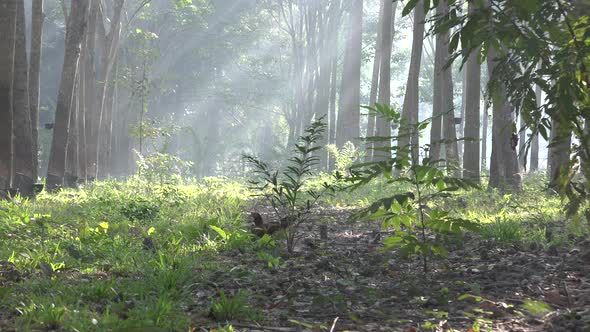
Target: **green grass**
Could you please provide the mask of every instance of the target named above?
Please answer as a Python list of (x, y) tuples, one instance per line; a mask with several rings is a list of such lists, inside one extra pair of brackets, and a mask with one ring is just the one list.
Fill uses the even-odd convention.
[[(17, 199), (0, 202), (0, 260), (12, 261), (24, 277), (24, 281), (5, 283), (9, 288), (0, 288), (0, 312), (15, 312), (15, 327), (19, 330), (54, 329), (102, 330), (112, 328), (161, 328), (165, 330), (187, 330), (191, 323), (183, 309), (191, 302), (186, 290), (194, 275), (193, 270), (201, 261), (208, 253), (226, 249), (236, 245), (250, 243), (250, 236), (243, 231), (245, 202), (248, 197), (244, 186), (226, 179), (206, 179), (202, 182), (183, 185), (153, 185), (136, 178), (125, 182), (99, 182), (77, 191), (65, 190), (55, 194), (42, 193), (35, 201)], [(215, 226), (226, 231), (232, 237), (223, 239), (209, 226)], [(146, 250), (144, 240), (147, 236), (153, 240), (154, 249)], [(40, 269), (42, 265), (50, 266), (49, 271)]]
[[(35, 201), (16, 199), (0, 202), (0, 261), (7, 260), (15, 264), (22, 277), (19, 281), (0, 278), (0, 320), (8, 321), (19, 331), (55, 329), (88, 331), (119, 330), (188, 330), (192, 322), (186, 308), (194, 305), (190, 292), (197, 279), (206, 280), (218, 271), (247, 274), (249, 270), (233, 269), (215, 258), (219, 252), (238, 249), (252, 252), (252, 264), (259, 264), (270, 270), (280, 269), (286, 263), (276, 256), (279, 246), (270, 238), (254, 239), (245, 228), (245, 218), (251, 197), (246, 185), (226, 178), (211, 178), (174, 185), (154, 185), (137, 178), (122, 182), (98, 182), (77, 190), (65, 190), (55, 194), (41, 193)], [(525, 180), (526, 191), (520, 195), (504, 195), (494, 191), (473, 191), (460, 193), (458, 198), (429, 202), (453, 214), (482, 224), (481, 236), (502, 245), (536, 246), (544, 248), (569, 245), (574, 238), (588, 235), (588, 227), (583, 216), (567, 220), (562, 213), (563, 201), (544, 192), (542, 178), (535, 174)], [(205, 314), (210, 313), (220, 321), (234, 319), (261, 320), (261, 314), (247, 306), (247, 293), (225, 294), (220, 291), (219, 296), (207, 306), (196, 310)], [(379, 181), (354, 192), (339, 192), (322, 203), (327, 206), (362, 207), (380, 198), (402, 192), (406, 189)], [(318, 186), (329, 178), (325, 175), (310, 180), (309, 187)], [(145, 238), (151, 238), (154, 247), (146, 247)]]

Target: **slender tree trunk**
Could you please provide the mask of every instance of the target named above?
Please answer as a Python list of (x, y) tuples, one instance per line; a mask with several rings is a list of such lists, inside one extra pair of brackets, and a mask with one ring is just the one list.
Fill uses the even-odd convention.
[(70, 18), (67, 25), (65, 47), (64, 63), (57, 102), (54, 130), (49, 158), (47, 180), (47, 186), (51, 191), (64, 184), (63, 183), (65, 173), (66, 153), (70, 113), (77, 68), (80, 55), (81, 44), (84, 36), (87, 24), (87, 15), (89, 0), (74, 0), (71, 5)]
[(348, 141), (358, 144), (357, 140), (360, 135), (360, 91), (362, 48), (362, 22), (363, 0), (352, 0), (352, 5), (350, 15), (350, 30), (346, 48), (346, 52), (344, 62), (343, 76), (341, 94), (341, 105), (338, 116), (338, 127), (336, 141), (338, 147), (341, 147)]
[(6, 0), (0, 2), (0, 48), (2, 51), (0, 53), (0, 190), (3, 195), (7, 192), (11, 185), (12, 165), (12, 155), (13, 151), (12, 140), (13, 107), (12, 96), (14, 65), (14, 57), (16, 30), (17, 4), (17, 0)]
[(69, 124), (66, 157), (66, 163), (64, 179), (64, 186), (70, 188), (75, 188), (78, 182), (79, 166), (78, 162), (79, 158), (78, 154), (79, 148), (79, 122), (78, 120), (79, 104), (80, 78), (77, 74), (71, 106)]
[(43, 24), (45, 16), (43, 10), (44, 0), (36, 0), (32, 2), (32, 16), (31, 39), (30, 52), (29, 75), (29, 89), (31, 122), (33, 145), (33, 178), (36, 182), (38, 173), (38, 135), (39, 117), (40, 95), (40, 70), (42, 50)]
[(84, 94), (85, 98), (84, 119), (85, 122), (83, 130), (85, 134), (83, 141), (85, 147), (82, 153), (81, 158), (85, 160), (84, 169), (81, 173), (86, 175), (85, 179), (88, 181), (94, 180), (96, 176), (97, 165), (96, 154), (97, 156), (98, 125), (99, 121), (98, 100), (97, 92), (99, 88), (97, 83), (99, 80), (96, 69), (96, 35), (97, 25), (104, 23), (98, 21), (99, 5), (97, 0), (90, 0), (90, 6), (88, 27), (84, 43), (85, 43), (84, 62), (85, 66), (80, 70), (84, 70), (84, 86), (85, 90)]
[[(474, 52), (468, 59), (465, 67), (464, 88), (465, 115), (463, 119), (464, 127), (464, 142), (463, 165), (463, 177), (478, 183), (480, 182), (480, 141), (485, 147), (485, 136), (482, 142), (480, 135), (480, 115), (481, 67), (476, 56), (478, 52)], [(474, 3), (469, 3), (469, 12), (474, 13), (477, 7)]]
[(88, 82), (86, 78), (88, 55), (87, 43), (86, 42), (87, 38), (82, 43), (81, 53), (77, 73), (78, 77), (77, 96), (78, 105), (77, 106), (77, 116), (78, 144), (77, 155), (78, 159), (76, 162), (78, 166), (78, 181), (87, 181), (87, 157), (86, 152), (87, 148), (86, 139), (86, 117), (87, 111), (86, 107), (87, 103), (87, 86)]
[(552, 126), (549, 150), (549, 162), (548, 166), (549, 182), (549, 188), (558, 191), (560, 184), (563, 180), (564, 172), (568, 170), (568, 165), (570, 161), (571, 138), (572, 134), (571, 129), (567, 124), (567, 120), (562, 119), (561, 114), (556, 114), (551, 117), (552, 122)]
[[(456, 132), (454, 96), (452, 65), (447, 65), (450, 59), (449, 47), (450, 37), (450, 31), (446, 31), (442, 33), (443, 45), (444, 45), (442, 50), (444, 59), (441, 77), (442, 91), (441, 97), (442, 111), (442, 124), (443, 130), (442, 135), (445, 151), (445, 158), (448, 169), (453, 171), (455, 177), (461, 176), (458, 152), (458, 148)], [(439, 6), (436, 13), (447, 15), (449, 10), (448, 4), (448, 0), (439, 1)]]
[(526, 142), (526, 128), (527, 128), (524, 120), (521, 113), (519, 117), (519, 124), (518, 131), (519, 129), (518, 151), (518, 155), (519, 167), (522, 173), (524, 173), (526, 169), (526, 146), (525, 148)]
[[(431, 160), (436, 161), (441, 160), (441, 149), (443, 117), (444, 110), (443, 101), (444, 77), (445, 55), (448, 51), (445, 44), (445, 37), (441, 32), (435, 35), (435, 60), (433, 80), (433, 106), (430, 139), (429, 155)], [(442, 5), (442, 0), (437, 8), (437, 12), (439, 15)]]
[[(392, 31), (394, 12), (393, 3), (387, 0), (383, 0), (382, 6), (381, 31), (381, 45), (379, 59), (380, 59), (379, 72), (378, 96), (377, 99), (379, 104), (390, 107), (391, 103), (391, 65), (392, 43)], [(385, 118), (381, 116), (377, 116), (376, 121), (376, 136), (385, 139), (374, 144), (373, 161), (375, 162), (388, 161), (391, 157), (391, 130), (391, 123)]]
[[(530, 171), (533, 172), (538, 171), (539, 167), (539, 134), (533, 134), (531, 141), (530, 152), (531, 156), (530, 163)], [(542, 91), (541, 87), (537, 85), (535, 89), (536, 93), (537, 106), (540, 107), (542, 104)]]
[[(328, 22), (324, 22), (321, 18), (319, 24), (318, 43), (320, 44), (319, 49), (319, 66), (317, 99), (316, 112), (318, 117), (324, 117), (324, 122), (328, 122), (329, 105), (331, 68), (329, 41), (330, 33), (329, 33), (331, 22), (328, 14), (324, 13), (323, 17), (328, 17)], [(326, 149), (321, 149), (318, 153), (320, 170), (328, 170), (328, 154)], [(324, 134), (320, 142), (320, 146), (324, 146), (329, 143), (327, 134)]]
[(112, 70), (118, 52), (121, 29), (121, 25), (122, 11), (126, 0), (116, 0), (114, 4), (114, 14), (111, 20), (111, 27), (108, 35), (105, 36), (105, 41), (101, 59), (101, 69), (102, 73), (100, 76), (103, 80), (99, 85), (99, 95), (97, 111), (99, 115), (98, 127), (99, 137), (97, 137), (97, 149), (96, 154), (97, 165), (96, 176), (105, 177), (108, 173), (108, 169), (100, 169), (100, 166), (105, 167), (109, 164), (105, 160), (109, 154), (102, 150), (109, 149), (106, 145), (108, 140), (104, 135), (110, 135), (110, 123), (107, 121), (108, 115), (105, 115), (105, 104), (107, 101), (108, 90), (112, 80)]
[[(377, 34), (375, 46), (375, 53), (373, 61), (373, 66), (371, 84), (369, 102), (369, 106), (375, 107), (377, 100), (381, 59), (382, 37), (382, 30), (384, 14), (383, 15), (384, 5), (384, 1), (380, 1), (379, 22), (377, 28)], [(376, 133), (376, 116), (369, 112), (368, 118), (367, 133), (367, 137), (373, 137)], [(373, 153), (374, 143), (368, 143), (366, 158), (369, 162), (373, 160)]]
[[(342, 15), (341, 1), (338, 1), (333, 3), (335, 6), (332, 15), (333, 20), (331, 26), (330, 32), (331, 64), (330, 91), (330, 105), (328, 119), (329, 117), (328, 140), (329, 144), (336, 144), (337, 111), (337, 106), (338, 100), (337, 96), (338, 92), (338, 58), (339, 53), (338, 40), (339, 31)], [(333, 157), (329, 157), (328, 162), (328, 169), (331, 173), (335, 168), (335, 161)]]
[(400, 127), (399, 153), (405, 150), (411, 151), (411, 155), (412, 165), (419, 165), (419, 133), (417, 129), (417, 125), (419, 118), (419, 81), (425, 26), (425, 17), (424, 6), (420, 0), (414, 10), (413, 42), (412, 47), (410, 65), (407, 82), (402, 114), (402, 127)]
[[(337, 118), (336, 114), (337, 108), (338, 72), (338, 46), (337, 39), (333, 37), (332, 44), (332, 48), (333, 52), (332, 59), (331, 80), (330, 97), (329, 122), (329, 144), (336, 144), (336, 136)], [(328, 167), (329, 171), (333, 171), (335, 168), (335, 161), (333, 157), (330, 157), (328, 163)]]
[(13, 97), (13, 134), (15, 142), (14, 149), (14, 164), (13, 187), (19, 191), (21, 195), (27, 197), (32, 196), (34, 180), (33, 145), (33, 139), (31, 125), (31, 119), (28, 86), (28, 70), (25, 17), (24, 0), (18, 0), (17, 9), (16, 37), (15, 46)]
[[(493, 188), (497, 188), (504, 191), (519, 192), (522, 190), (522, 181), (519, 169), (518, 158), (517, 153), (516, 134), (513, 129), (515, 125), (514, 113), (506, 95), (505, 87), (503, 87), (493, 95), (493, 117), (492, 140), (492, 153), (490, 165), (490, 177), (489, 186)], [(497, 59), (495, 50), (491, 48), (488, 58), (488, 71), (493, 77)]]
[(487, 142), (489, 122), (489, 108), (490, 104), (486, 101), (484, 104), (484, 112), (482, 118), (482, 137), (481, 150), (482, 148), (481, 157), (481, 165), (482, 169), (486, 169), (488, 167), (487, 158), (487, 146), (488, 146)]

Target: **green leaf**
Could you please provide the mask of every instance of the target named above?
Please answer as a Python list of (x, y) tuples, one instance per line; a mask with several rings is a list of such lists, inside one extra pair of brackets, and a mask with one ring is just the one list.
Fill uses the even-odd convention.
[(416, 6), (419, 0), (410, 0), (406, 5), (403, 10), (402, 12), (402, 16), (405, 16), (409, 14)]
[(228, 235), (224, 230), (219, 227), (213, 225), (209, 225), (210, 228), (214, 231), (224, 240), (228, 240)]

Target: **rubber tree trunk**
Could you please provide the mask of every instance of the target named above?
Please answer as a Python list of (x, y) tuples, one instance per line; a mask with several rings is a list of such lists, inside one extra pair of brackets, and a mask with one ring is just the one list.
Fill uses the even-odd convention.
[(482, 117), (482, 137), (481, 150), (482, 148), (481, 155), (481, 165), (482, 169), (486, 169), (490, 166), (487, 161), (487, 155), (488, 147), (487, 140), (489, 128), (489, 113), (490, 103), (486, 101), (484, 105), (484, 111)]
[(357, 140), (360, 135), (360, 94), (361, 72), (362, 48), (362, 24), (363, 0), (352, 0), (349, 22), (350, 29), (346, 47), (346, 51), (343, 68), (343, 76), (341, 89), (340, 104), (341, 106), (339, 111), (336, 138), (336, 144), (340, 149), (348, 141), (358, 144)]
[[(436, 161), (441, 159), (442, 124), (443, 110), (444, 109), (442, 96), (443, 94), (443, 75), (445, 63), (445, 54), (449, 52), (446, 48), (444, 36), (441, 32), (435, 35), (435, 53), (433, 83), (433, 105), (431, 127), (430, 138), (429, 155), (431, 160)], [(437, 8), (437, 13), (441, 12), (442, 0)]]
[(113, 15), (110, 19), (111, 24), (109, 33), (105, 36), (103, 49), (101, 59), (101, 76), (102, 80), (99, 84), (99, 95), (97, 111), (99, 115), (96, 159), (97, 161), (96, 178), (105, 178), (108, 174), (108, 156), (109, 152), (108, 142), (108, 138), (112, 133), (112, 127), (110, 121), (110, 109), (106, 110), (104, 109), (113, 106), (108, 104), (109, 96), (108, 98), (109, 90), (112, 86), (113, 77), (112, 72), (117, 57), (121, 32), (121, 21), (123, 8), (125, 4), (125, 0), (114, 0)]
[[(442, 92), (441, 96), (442, 112), (442, 137), (444, 144), (445, 157), (447, 168), (452, 171), (455, 177), (461, 177), (459, 161), (455, 116), (454, 95), (452, 65), (448, 65), (451, 56), (449, 52), (450, 31), (446, 31), (442, 33), (443, 43), (443, 49), (442, 49), (444, 61), (441, 77)], [(449, 9), (447, 0), (439, 1), (439, 6), (436, 11), (444, 15), (448, 14)]]
[(13, 186), (22, 196), (27, 197), (32, 196), (33, 191), (34, 177), (33, 148), (33, 139), (31, 125), (31, 118), (28, 87), (28, 70), (25, 17), (24, 0), (18, 0), (17, 7), (17, 14), (15, 48), (13, 93), (13, 134), (15, 142), (14, 147), (14, 163)]
[[(517, 148), (514, 112), (507, 98), (505, 87), (501, 86), (492, 96), (493, 104), (492, 135), (492, 152), (490, 166), (490, 177), (489, 186), (507, 192), (518, 192), (522, 191), (522, 181), (520, 173), (517, 152)], [(488, 57), (488, 71), (493, 77), (497, 59), (495, 49), (490, 49)]]
[(75, 188), (79, 179), (79, 158), (78, 154), (79, 150), (79, 124), (78, 120), (80, 91), (81, 84), (79, 75), (77, 75), (71, 107), (68, 132), (66, 159), (66, 164), (64, 180), (64, 186), (70, 188)]
[(46, 182), (48, 190), (54, 190), (63, 185), (65, 172), (66, 154), (70, 114), (77, 70), (80, 53), (81, 45), (87, 25), (87, 15), (89, 0), (73, 0), (71, 4), (70, 17), (67, 24), (65, 46), (64, 63), (56, 107), (56, 112), (54, 130), (49, 157), (47, 178)]
[[(480, 132), (480, 124), (481, 74), (481, 68), (476, 55), (480, 52), (474, 51), (474, 53), (469, 57), (465, 66), (465, 81), (464, 88), (465, 101), (464, 134), (463, 172), (463, 178), (479, 183), (480, 181), (480, 145), (481, 141)], [(475, 12), (477, 6), (473, 3), (469, 3), (469, 13)]]
[(12, 163), (12, 128), (13, 116), (12, 93), (16, 28), (17, 0), (6, 0), (0, 2), (0, 48), (3, 52), (0, 52), (0, 190), (4, 196), (11, 185)]
[(519, 126), (517, 127), (518, 131), (518, 149), (517, 151), (520, 171), (523, 173), (526, 171), (527, 166), (526, 153), (527, 153), (526, 148), (526, 133), (527, 127), (521, 113), (519, 117)]
[[(329, 13), (322, 13), (322, 17), (327, 19), (325, 22), (324, 19), (320, 19), (318, 23), (319, 63), (319, 67), (317, 83), (316, 113), (318, 117), (324, 117), (324, 122), (328, 122), (329, 103), (331, 68), (329, 40), (330, 36), (329, 32), (331, 23), (330, 20)], [(318, 151), (319, 163), (319, 168), (324, 171), (328, 169), (328, 156), (326, 148)], [(325, 146), (328, 142), (328, 138), (325, 132), (320, 142), (320, 146)]]
[[(531, 138), (530, 155), (531, 155), (530, 160), (530, 171), (533, 172), (537, 171), (539, 168), (539, 133), (534, 133), (532, 139)], [(535, 88), (537, 105), (539, 108), (542, 104), (542, 90), (540, 86), (536, 86)]]
[(561, 114), (556, 114), (551, 116), (552, 124), (551, 136), (550, 138), (548, 171), (549, 177), (549, 188), (558, 191), (561, 183), (562, 183), (564, 174), (569, 168), (572, 131), (566, 120), (562, 118)]
[(400, 129), (399, 148), (398, 153), (405, 153), (402, 151), (411, 151), (411, 160), (413, 166), (419, 164), (419, 134), (417, 129), (417, 125), (419, 118), (419, 81), (425, 26), (425, 17), (424, 6), (420, 0), (414, 9), (413, 40), (410, 64), (402, 113), (402, 126)]
[(29, 73), (29, 92), (30, 104), (31, 124), (33, 144), (33, 178), (36, 182), (38, 174), (38, 135), (39, 117), (40, 95), (40, 71), (42, 50), (43, 25), (45, 16), (43, 10), (44, 4), (44, 0), (36, 0), (32, 2), (32, 13), (31, 36), (30, 52)]
[[(377, 29), (377, 36), (375, 46), (375, 53), (373, 61), (373, 65), (369, 101), (369, 106), (375, 107), (377, 100), (379, 79), (380, 69), (382, 41), (382, 29), (384, 14), (383, 16), (384, 5), (384, 1), (380, 1), (379, 20)], [(367, 133), (366, 137), (373, 137), (376, 133), (375, 126), (376, 128), (376, 116), (370, 112), (368, 116)], [(369, 162), (373, 160), (373, 153), (374, 143), (367, 143), (367, 151), (366, 158)]]
[(97, 165), (96, 155), (97, 155), (98, 126), (99, 120), (97, 91), (98, 91), (97, 83), (98, 79), (96, 69), (96, 35), (97, 25), (104, 23), (98, 21), (98, 4), (96, 0), (90, 0), (90, 10), (89, 14), (88, 27), (84, 43), (84, 67), (80, 70), (84, 70), (84, 89), (85, 105), (83, 113), (84, 119), (84, 127), (82, 131), (86, 134), (83, 140), (85, 148), (81, 150), (81, 158), (85, 160), (85, 164), (80, 166), (85, 168), (81, 173), (86, 175), (86, 180), (90, 181), (94, 179), (96, 175)]
[[(392, 43), (392, 34), (393, 18), (395, 14), (393, 8), (393, 3), (387, 0), (383, 0), (383, 6), (381, 22), (381, 41), (379, 73), (378, 95), (377, 102), (382, 105), (387, 106), (391, 106), (391, 65)], [(391, 157), (391, 141), (389, 138), (391, 135), (391, 123), (385, 118), (381, 116), (377, 116), (376, 121), (376, 136), (385, 139), (374, 144), (373, 161), (378, 162), (389, 160)]]

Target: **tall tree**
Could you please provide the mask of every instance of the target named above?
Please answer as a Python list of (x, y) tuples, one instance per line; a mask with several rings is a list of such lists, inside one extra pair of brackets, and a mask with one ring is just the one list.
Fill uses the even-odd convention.
[(43, 11), (44, 5), (44, 0), (36, 0), (32, 2), (31, 35), (29, 69), (29, 87), (30, 107), (31, 123), (33, 147), (33, 179), (36, 180), (38, 171), (38, 136), (39, 116), (40, 94), (40, 72), (42, 49), (43, 25), (45, 16)]
[(519, 116), (519, 124), (517, 128), (518, 130), (518, 144), (517, 151), (520, 171), (524, 173), (526, 170), (527, 165), (527, 161), (526, 136), (527, 126), (523, 117), (522, 112)]
[[(425, 27), (425, 16), (424, 7), (421, 0), (414, 9), (413, 40), (410, 63), (402, 114), (402, 126), (400, 129), (400, 134), (399, 147), (404, 150), (410, 148), (412, 163), (416, 166), (419, 162), (419, 134), (417, 129), (415, 129), (419, 119), (419, 79)], [(397, 153), (404, 153), (399, 149)]]
[[(381, 24), (381, 46), (379, 58), (380, 60), (378, 92), (378, 103), (389, 107), (391, 103), (391, 65), (392, 43), (392, 31), (394, 12), (393, 3), (387, 0), (383, 0), (383, 6)], [(391, 140), (387, 139), (374, 144), (375, 149), (380, 149), (373, 152), (373, 161), (384, 161), (391, 158)], [(376, 136), (384, 138), (391, 136), (391, 125), (384, 117), (376, 117)]]
[[(384, 6), (384, 1), (380, 1), (379, 18), (377, 29), (377, 34), (375, 46), (375, 54), (373, 59), (373, 63), (371, 83), (369, 102), (369, 106), (374, 107), (377, 101), (379, 79), (380, 69), (382, 41), (382, 28), (384, 16), (383, 14)], [(373, 113), (368, 113), (367, 137), (371, 137), (375, 136), (376, 117)], [(373, 160), (373, 152), (374, 144), (369, 143), (367, 148), (367, 154), (366, 158), (370, 161)]]
[[(478, 61), (476, 54), (472, 54), (468, 59), (465, 68), (465, 85), (464, 97), (465, 102), (464, 133), (463, 173), (463, 177), (479, 183), (480, 179), (480, 145), (481, 141), (480, 132), (480, 104), (481, 74), (481, 67)], [(477, 8), (475, 3), (469, 2), (469, 12), (473, 14)]]
[[(436, 34), (435, 41), (434, 77), (432, 84), (433, 90), (432, 115), (429, 150), (429, 156), (431, 160), (441, 160), (442, 127), (443, 122), (442, 119), (444, 110), (443, 103), (443, 75), (445, 63), (445, 54), (448, 53), (445, 43), (445, 39), (443, 33), (440, 32)], [(443, 1), (440, 1), (437, 7), (437, 14), (440, 13)]]
[(112, 72), (116, 61), (120, 43), (122, 26), (121, 22), (123, 9), (125, 4), (125, 0), (113, 0), (113, 15), (109, 18), (110, 28), (106, 34), (102, 21), (104, 20), (99, 20), (99, 27), (98, 31), (101, 42), (101, 52), (100, 66), (101, 70), (98, 87), (99, 89), (98, 106), (95, 112), (99, 113), (98, 124), (98, 129), (96, 162), (97, 168), (95, 177), (105, 178), (109, 173), (108, 166), (108, 157), (110, 149), (108, 145), (109, 137), (112, 133), (111, 118), (112, 105), (108, 105), (109, 97), (109, 91), (111, 91), (113, 78)]
[(338, 120), (336, 136), (336, 143), (338, 147), (342, 147), (348, 140), (357, 143), (355, 141), (360, 135), (360, 94), (361, 72), (362, 48), (362, 28), (363, 0), (352, 0), (349, 17), (349, 31), (343, 68), (343, 75), (340, 100), (340, 108), (338, 116)]
[(15, 48), (13, 93), (13, 135), (16, 143), (14, 146), (14, 162), (13, 187), (19, 191), (23, 196), (28, 196), (32, 195), (34, 181), (33, 142), (28, 84), (28, 69), (26, 37), (26, 30), (24, 0), (18, 0), (17, 7)]
[[(539, 134), (534, 132), (531, 141), (530, 152), (531, 156), (530, 163), (530, 170), (533, 172), (539, 170)], [(541, 107), (542, 103), (542, 91), (541, 87), (537, 85), (535, 89), (537, 103), (537, 107)]]
[(549, 187), (557, 190), (563, 179), (562, 178), (569, 168), (572, 130), (569, 124), (562, 113), (551, 115), (551, 121), (552, 125), (550, 139), (548, 162)]
[[(522, 190), (522, 181), (519, 168), (517, 152), (517, 135), (513, 109), (507, 97), (505, 86), (501, 83), (497, 86), (490, 87), (492, 95), (493, 107), (492, 130), (492, 152), (490, 166), (490, 174), (489, 187), (496, 188), (507, 191), (515, 191), (517, 192)], [(496, 49), (489, 49), (488, 60), (488, 71), (492, 78), (496, 75), (495, 69), (497, 64), (498, 58), (496, 54)]]
[(7, 191), (11, 185), (12, 161), (12, 93), (15, 43), (16, 30), (17, 0), (8, 0), (0, 2), (0, 47), (3, 51), (0, 54), (0, 191)]
[[(456, 130), (453, 81), (452, 67), (449, 63), (451, 56), (449, 48), (450, 36), (450, 31), (446, 30), (440, 33), (443, 40), (443, 45), (440, 51), (443, 52), (443, 63), (442, 72), (440, 77), (441, 81), (441, 88), (442, 124), (442, 139), (444, 143), (445, 154), (445, 158), (447, 166), (454, 171), (455, 176), (460, 176), (458, 148)], [(441, 0), (436, 12), (440, 15), (449, 15), (449, 7), (448, 0)]]
[(56, 112), (53, 136), (51, 146), (48, 166), (47, 181), (47, 187), (51, 190), (55, 189), (62, 185), (64, 180), (69, 123), (71, 107), (81, 46), (87, 25), (87, 13), (89, 5), (89, 0), (73, 0), (71, 3), (71, 8), (66, 30), (64, 62), (56, 107)]

